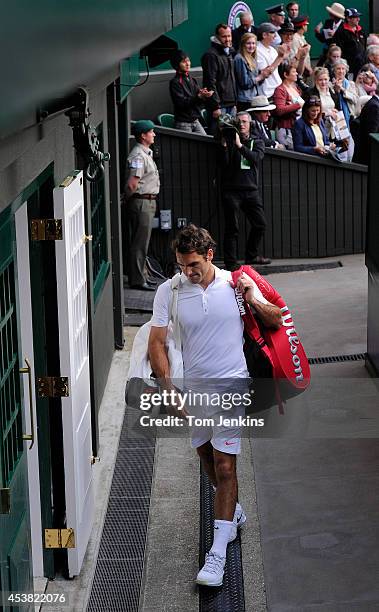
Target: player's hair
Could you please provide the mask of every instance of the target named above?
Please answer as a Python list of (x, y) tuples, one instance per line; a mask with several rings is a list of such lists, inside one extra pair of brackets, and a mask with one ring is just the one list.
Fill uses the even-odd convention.
[(216, 243), (206, 229), (198, 227), (194, 224), (190, 224), (180, 230), (172, 244), (172, 249), (176, 252), (183, 254), (186, 254), (194, 252), (201, 255), (206, 255), (211, 248), (215, 253)]

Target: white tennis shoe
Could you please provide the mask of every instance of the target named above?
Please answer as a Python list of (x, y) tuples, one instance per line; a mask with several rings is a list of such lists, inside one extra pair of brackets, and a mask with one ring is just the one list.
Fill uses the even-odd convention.
[(200, 585), (217, 587), (222, 585), (226, 560), (226, 557), (221, 556), (216, 553), (210, 551), (209, 553), (206, 553), (205, 559), (205, 563), (203, 567), (199, 572), (196, 579), (196, 583)]

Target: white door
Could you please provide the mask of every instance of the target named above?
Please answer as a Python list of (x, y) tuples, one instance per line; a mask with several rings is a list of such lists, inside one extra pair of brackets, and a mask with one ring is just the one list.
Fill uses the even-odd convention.
[(75, 172), (58, 187), (54, 188), (54, 213), (56, 218), (63, 219), (63, 240), (56, 242), (57, 285), (61, 376), (69, 376), (69, 397), (62, 399), (62, 410), (65, 480), (67, 528), (74, 528), (75, 548), (68, 548), (69, 577), (79, 575), (90, 535), (93, 521), (93, 484), (91, 458), (92, 454), (90, 388), (88, 341), (87, 288), (86, 266), (83, 185), (83, 172)]

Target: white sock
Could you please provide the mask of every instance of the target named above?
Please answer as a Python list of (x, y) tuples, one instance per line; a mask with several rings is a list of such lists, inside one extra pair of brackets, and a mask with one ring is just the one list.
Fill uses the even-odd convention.
[(226, 549), (228, 544), (232, 529), (235, 528), (233, 521), (219, 520), (214, 520), (214, 539), (212, 547), (209, 551), (216, 553), (222, 557), (226, 557)]

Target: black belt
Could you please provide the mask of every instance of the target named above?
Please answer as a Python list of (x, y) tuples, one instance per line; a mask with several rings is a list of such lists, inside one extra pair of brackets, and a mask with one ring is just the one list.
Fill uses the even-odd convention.
[(137, 199), (155, 200), (157, 199), (157, 195), (155, 194), (140, 194), (136, 193), (131, 196), (132, 198)]

